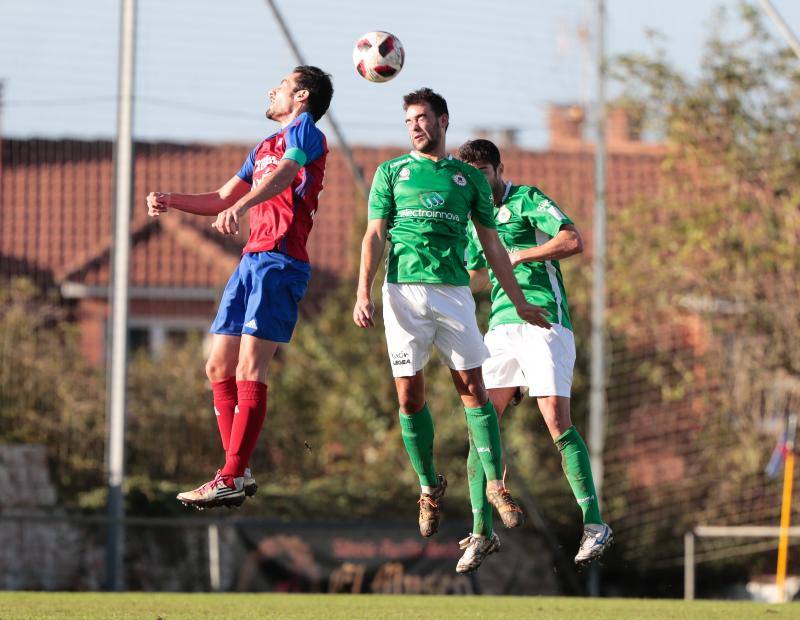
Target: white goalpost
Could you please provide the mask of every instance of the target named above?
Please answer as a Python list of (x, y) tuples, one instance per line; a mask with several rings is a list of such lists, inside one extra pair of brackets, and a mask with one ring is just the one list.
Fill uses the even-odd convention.
[[(684, 600), (695, 600), (695, 569), (696, 565), (695, 548), (695, 538), (722, 538), (775, 539), (775, 548), (777, 548), (782, 528), (778, 526), (697, 526), (684, 535)], [(800, 538), (800, 526), (788, 528), (788, 538)], [(780, 602), (784, 600), (785, 591), (778, 593)]]

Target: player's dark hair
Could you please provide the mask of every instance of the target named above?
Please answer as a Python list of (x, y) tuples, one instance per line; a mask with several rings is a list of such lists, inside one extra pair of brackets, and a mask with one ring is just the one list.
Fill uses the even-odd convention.
[(457, 158), (469, 164), (490, 164), (496, 171), (501, 162), (501, 158), (499, 150), (493, 142), (485, 139), (477, 139), (468, 141), (459, 147), (457, 154)]
[(404, 96), (403, 99), (403, 109), (407, 110), (410, 105), (418, 105), (426, 103), (430, 106), (437, 118), (449, 113), (446, 101), (442, 96), (427, 87), (423, 87)]
[(316, 122), (325, 114), (329, 107), (333, 93), (332, 76), (315, 66), (307, 65), (302, 65), (294, 68), (293, 73), (298, 74), (296, 81), (296, 90), (308, 90), (309, 94), (308, 103), (310, 113)]

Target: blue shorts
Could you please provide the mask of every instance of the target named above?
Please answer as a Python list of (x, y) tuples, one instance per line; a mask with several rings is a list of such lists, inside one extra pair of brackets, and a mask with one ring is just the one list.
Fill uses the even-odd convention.
[(237, 268), (229, 280), (222, 296), (216, 317), (210, 329), (210, 333), (239, 336), (245, 334), (276, 342), (289, 342), (298, 317), (298, 304), (305, 292), (310, 278), (310, 264), (277, 252), (252, 252), (244, 254)]

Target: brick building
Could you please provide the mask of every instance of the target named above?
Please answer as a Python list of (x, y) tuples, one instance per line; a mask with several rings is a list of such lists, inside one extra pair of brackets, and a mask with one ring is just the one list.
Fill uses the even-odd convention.
[[(85, 356), (99, 363), (103, 359), (108, 311), (113, 193), (112, 143), (103, 141), (47, 140), (3, 140), (0, 174), (0, 201), (3, 223), (0, 233), (0, 276), (27, 276), (45, 288), (57, 290), (71, 305), (75, 319), (79, 322)], [(134, 210), (132, 221), (130, 323), (132, 344), (157, 349), (165, 340), (191, 330), (207, 328), (222, 287), (238, 261), (242, 241), (223, 237), (210, 229), (211, 220), (174, 213), (156, 220), (146, 217), (145, 196), (151, 190), (203, 192), (215, 189), (234, 174), (248, 152), (248, 145), (223, 145), (142, 143), (136, 144)], [(550, 144), (546, 150), (531, 153), (507, 144), (503, 149), (507, 179), (536, 184), (562, 204), (590, 239), (590, 215), (593, 202), (593, 157), (591, 145), (584, 140), (584, 113), (576, 106), (554, 106), (550, 112)], [(309, 247), (314, 270), (313, 287), (319, 294), (336, 279), (356, 277), (355, 254), (366, 208), (358, 204), (357, 191), (342, 154), (334, 147), (329, 157), (324, 190)], [(609, 118), (608, 205), (623, 204), (652, 191), (658, 180), (664, 147), (637, 141), (624, 114), (613, 111)], [(405, 151), (402, 147), (368, 148), (355, 148), (355, 156), (368, 181), (378, 164)]]

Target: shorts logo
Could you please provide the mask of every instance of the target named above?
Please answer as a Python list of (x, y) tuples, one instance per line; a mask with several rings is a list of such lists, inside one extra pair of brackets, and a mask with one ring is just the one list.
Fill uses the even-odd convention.
[(405, 352), (401, 352), (399, 353), (390, 353), (391, 364), (394, 366), (411, 365), (411, 357), (409, 353)]
[(508, 222), (511, 218), (512, 214), (510, 210), (504, 206), (498, 210), (496, 217), (497, 221), (504, 224)]
[(462, 187), (466, 185), (467, 181), (465, 177), (461, 174), (460, 173), (456, 173), (452, 178), (453, 182), (457, 185)]
[(244, 327), (246, 328), (255, 330), (258, 329), (257, 324), (255, 319), (251, 319), (251, 320), (246, 323), (245, 323)]
[(406, 180), (410, 178), (411, 171), (407, 168), (404, 168), (399, 171), (399, 175), (398, 176), (400, 180)]

